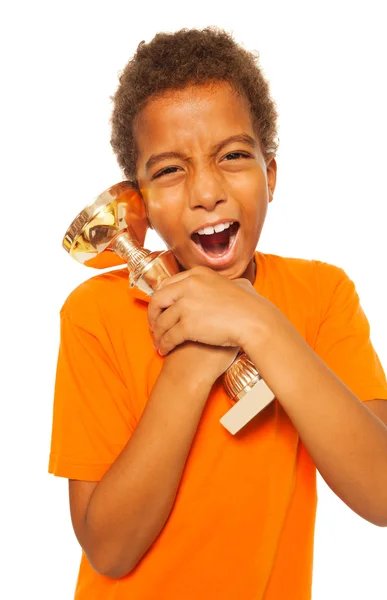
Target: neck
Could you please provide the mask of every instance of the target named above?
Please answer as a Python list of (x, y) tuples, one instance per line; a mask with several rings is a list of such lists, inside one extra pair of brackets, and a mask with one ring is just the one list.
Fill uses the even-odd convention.
[[(255, 256), (253, 256), (249, 262), (244, 273), (240, 276), (240, 278), (244, 278), (249, 280), (253, 286), (255, 281), (256, 275), (256, 269)], [(184, 266), (178, 261), (179, 269), (180, 273), (181, 272), (186, 270)]]
[(253, 256), (250, 261), (245, 271), (241, 276), (241, 278), (244, 278), (249, 280), (252, 285), (254, 284), (256, 276), (256, 270), (255, 257)]

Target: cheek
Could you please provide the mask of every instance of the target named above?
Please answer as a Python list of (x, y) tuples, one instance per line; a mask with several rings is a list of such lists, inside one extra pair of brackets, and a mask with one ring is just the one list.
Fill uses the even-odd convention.
[(263, 196), (265, 192), (266, 183), (264, 178), (260, 169), (256, 168), (252, 168), (242, 173), (238, 173), (238, 177), (235, 179), (234, 186), (235, 193), (246, 199), (256, 198), (258, 202)]
[(150, 204), (148, 207), (148, 216), (153, 229), (164, 241), (170, 249), (178, 240), (181, 235), (181, 220), (176, 210), (171, 209), (171, 207), (157, 206)]
[(237, 196), (243, 203), (246, 212), (252, 216), (257, 215), (266, 211), (268, 201), (267, 184), (261, 170), (251, 170), (242, 175), (244, 176), (239, 178), (235, 192)]
[(165, 194), (148, 192), (144, 197), (147, 209), (148, 216), (153, 228), (165, 241), (173, 239), (178, 235), (181, 228), (182, 217), (181, 212), (181, 201), (170, 193)]

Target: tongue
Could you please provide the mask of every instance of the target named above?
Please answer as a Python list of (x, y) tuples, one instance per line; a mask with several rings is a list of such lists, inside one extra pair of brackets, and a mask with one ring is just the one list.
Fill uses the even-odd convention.
[(229, 229), (224, 230), (224, 231), (216, 233), (216, 232), (210, 235), (200, 235), (200, 240), (203, 247), (208, 246), (210, 247), (219, 244), (228, 244), (230, 235)]
[(214, 233), (210, 235), (199, 235), (200, 242), (204, 251), (208, 252), (209, 254), (218, 255), (224, 253), (228, 248), (230, 236), (229, 228), (223, 231), (218, 233)]

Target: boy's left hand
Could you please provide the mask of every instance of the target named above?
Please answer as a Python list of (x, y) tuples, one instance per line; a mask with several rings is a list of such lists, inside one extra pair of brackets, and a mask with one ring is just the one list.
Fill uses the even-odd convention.
[(257, 334), (267, 335), (267, 324), (278, 310), (273, 304), (256, 292), (248, 280), (241, 278), (232, 280), (204, 266), (198, 266), (189, 270), (181, 272), (164, 280), (150, 299), (148, 310), (148, 320), (154, 343), (160, 354), (165, 355), (178, 345), (188, 340), (216, 346), (233, 346), (242, 348), (249, 336), (252, 323)]

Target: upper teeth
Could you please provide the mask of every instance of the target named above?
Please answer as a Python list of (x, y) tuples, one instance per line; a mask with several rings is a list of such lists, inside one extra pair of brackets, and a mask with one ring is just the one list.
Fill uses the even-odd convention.
[(233, 223), (234, 222), (228, 222), (224, 223), (221, 223), (214, 226), (215, 227), (209, 226), (204, 228), (197, 231), (197, 233), (201, 235), (205, 234), (206, 235), (210, 235), (216, 232), (217, 233), (222, 231), (230, 227)]

